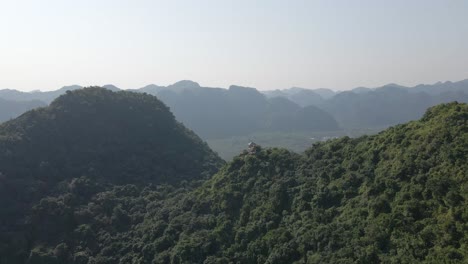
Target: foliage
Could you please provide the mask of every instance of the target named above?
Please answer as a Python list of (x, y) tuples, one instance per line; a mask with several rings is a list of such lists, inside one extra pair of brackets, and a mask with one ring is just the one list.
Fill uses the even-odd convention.
[(2, 244), (0, 248), (4, 263), (22, 262), (24, 258), (30, 263), (380, 263), (465, 263), (468, 258), (468, 183), (467, 179), (468, 163), (468, 104), (451, 103), (430, 108), (421, 120), (390, 128), (376, 135), (353, 139), (346, 137), (315, 144), (302, 155), (278, 148), (265, 148), (254, 154), (241, 154), (200, 185), (155, 183), (148, 185), (137, 176), (131, 182), (97, 181), (98, 177), (74, 177), (59, 191), (36, 200), (32, 207), (27, 231), (21, 236), (13, 236), (15, 244)]
[[(217, 171), (223, 162), (200, 138), (177, 122), (167, 107), (153, 96), (128, 92), (115, 93), (101, 88), (89, 88), (67, 93), (57, 99), (48, 107), (30, 111), (16, 119), (0, 124), (0, 216), (2, 227), (0, 231), (0, 256), (11, 255), (24, 257), (24, 250), (30, 239), (30, 228), (38, 227), (37, 235), (54, 240), (75, 224), (74, 213), (76, 206), (89, 202), (89, 198), (117, 185), (133, 184), (137, 186), (146, 186), (150, 184), (194, 185), (200, 180), (205, 179)], [(38, 218), (47, 216), (46, 220), (41, 221), (39, 226), (30, 225)], [(34, 256), (44, 254), (43, 250), (36, 249)], [(117, 222), (126, 222), (117, 216)]]

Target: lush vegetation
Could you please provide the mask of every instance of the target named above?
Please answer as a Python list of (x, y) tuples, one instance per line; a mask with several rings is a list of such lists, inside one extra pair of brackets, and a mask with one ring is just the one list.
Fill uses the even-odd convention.
[[(112, 262), (123, 259), (139, 262), (174, 263), (348, 263), (352, 262), (365, 263), (385, 262), (392, 263), (439, 263), (443, 262), (464, 263), (467, 257), (467, 177), (468, 109), (467, 105), (451, 104), (432, 108), (422, 120), (390, 129), (376, 136), (355, 139), (345, 138), (315, 145), (302, 156), (280, 149), (266, 149), (254, 155), (240, 155), (201, 187), (193, 191), (163, 198), (159, 192), (146, 206), (151, 208), (139, 225), (127, 225), (128, 232), (106, 235), (111, 241), (112, 254), (101, 249), (96, 259)], [(138, 248), (122, 248), (122, 241), (129, 241)], [(152, 196), (144, 192), (139, 199)]]
[[(18, 263), (30, 253), (26, 251), (34, 240), (35, 235), (55, 241), (75, 222), (73, 210), (60, 211), (57, 206), (63, 203), (50, 197), (63, 195), (77, 208), (88, 203), (90, 198), (115, 186), (130, 184), (141, 187), (150, 185), (169, 184), (176, 186), (195, 185), (197, 181), (209, 178), (224, 163), (200, 138), (177, 122), (167, 107), (153, 96), (127, 92), (116, 93), (100, 88), (88, 88), (68, 93), (58, 98), (48, 107), (30, 111), (18, 118), (0, 125), (0, 217), (1, 221), (0, 238), (0, 258), (2, 263)], [(41, 215), (40, 210), (44, 205), (56, 214), (64, 214), (65, 219), (45, 218), (40, 225), (35, 225), (34, 220)], [(36, 233), (30, 228), (40, 228)]]
[(430, 108), (421, 120), (393, 127), (376, 135), (353, 139), (346, 137), (315, 144), (301, 155), (283, 149), (267, 148), (239, 155), (212, 176), (222, 163), (197, 137), (177, 123), (164, 105), (152, 96), (121, 92), (117, 93), (95, 88), (66, 94), (54, 102), (49, 108), (33, 111), (0, 126), (1, 202), (0, 213), (2, 222), (0, 252), (0, 263), (332, 263), (465, 263), (468, 258), (468, 146), (468, 108), (467, 104), (451, 103)]

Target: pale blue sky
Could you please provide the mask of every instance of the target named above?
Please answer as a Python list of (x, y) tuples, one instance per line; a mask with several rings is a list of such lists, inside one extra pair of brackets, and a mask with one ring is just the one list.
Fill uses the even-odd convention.
[(373, 87), (392, 82), (408, 85), (449, 80), (455, 81), (468, 78), (468, 0), (310, 0), (306, 1), (204, 0), (183, 1), (103, 0), (0, 0), (0, 88), (53, 90), (69, 84), (92, 85), (114, 84), (122, 88), (137, 88), (150, 83), (165, 85), (184, 79), (194, 80), (204, 86), (225, 87), (234, 84), (254, 87), (264, 90), (296, 86), (312, 88), (326, 87), (336, 89), (345, 89), (361, 86)]

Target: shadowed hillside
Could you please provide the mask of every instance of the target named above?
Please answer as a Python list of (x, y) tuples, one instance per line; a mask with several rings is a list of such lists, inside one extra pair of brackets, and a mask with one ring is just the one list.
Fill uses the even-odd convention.
[[(67, 193), (71, 195), (67, 201), (79, 206), (97, 192), (102, 192), (113, 186), (131, 184), (138, 186), (146, 186), (163, 184), (184, 185), (188, 181), (192, 183), (211, 176), (224, 162), (202, 141), (195, 134), (178, 123), (165, 105), (153, 96), (126, 92), (113, 92), (100, 88), (88, 88), (68, 93), (53, 101), (49, 107), (30, 111), (18, 118), (4, 123), (0, 125), (0, 216), (2, 227), (0, 231), (0, 263), (13, 263), (27, 256), (27, 252), (22, 251), (29, 242), (30, 221), (34, 220), (33, 213), (34, 208), (54, 205), (45, 197)], [(54, 234), (66, 235), (62, 231), (77, 220), (70, 211), (57, 212), (53, 214), (64, 214), (67, 219), (56, 222), (49, 218), (37, 226), (44, 235), (54, 239)]]

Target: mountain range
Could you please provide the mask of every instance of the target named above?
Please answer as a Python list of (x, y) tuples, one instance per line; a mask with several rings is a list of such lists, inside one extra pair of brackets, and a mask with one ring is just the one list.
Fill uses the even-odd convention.
[[(346, 135), (354, 136), (369, 133), (375, 133), (387, 127), (420, 118), (428, 107), (453, 101), (468, 102), (468, 80), (456, 82), (441, 82), (430, 85), (418, 85), (414, 87), (406, 87), (395, 84), (390, 84), (376, 88), (361, 87), (342, 92), (336, 92), (329, 89), (307, 89), (295, 87), (290, 89), (267, 91), (259, 91), (253, 88), (232, 85), (228, 89), (204, 87), (193, 81), (185, 80), (168, 86), (148, 85), (139, 89), (127, 90), (134, 92), (154, 95), (169, 107), (177, 119), (205, 140), (224, 158), (228, 160), (248, 142), (253, 139), (258, 139), (268, 146), (284, 146), (296, 151), (301, 151), (314, 142), (335, 136)], [(0, 90), (0, 99), (9, 101), (1, 104), (0, 121), (5, 121), (35, 107), (46, 105), (65, 92), (83, 88), (74, 84), (55, 91), (43, 92), (22, 92), (14, 90)], [(109, 84), (102, 87), (112, 91), (120, 91), (119, 87)]]
[[(428, 106), (455, 100), (466, 102), (468, 97), (468, 79), (456, 82), (439, 82), (431, 85), (423, 84), (412, 87), (407, 87), (395, 84), (390, 84), (375, 88), (358, 87), (348, 91), (338, 92), (326, 88), (314, 89), (308, 89), (296, 87), (282, 90), (258, 91), (253, 88), (242, 87), (233, 85), (229, 89), (202, 87), (196, 82), (184, 80), (168, 86), (160, 86), (152, 84), (138, 89), (129, 89), (129, 91), (152, 94), (159, 97), (184, 121), (196, 126), (202, 120), (193, 120), (189, 115), (195, 116), (200, 114), (186, 113), (202, 106), (211, 108), (210, 110), (221, 112), (229, 111), (229, 109), (223, 109), (224, 103), (235, 104), (228, 107), (238, 111), (243, 107), (234, 105), (243, 102), (260, 105), (259, 108), (268, 108), (268, 103), (275, 109), (274, 102), (266, 102), (271, 99), (279, 97), (287, 99), (300, 107), (315, 106), (332, 114), (342, 128), (365, 125), (378, 127), (392, 125), (420, 117)], [(77, 85), (71, 85), (54, 91), (42, 92), (38, 91), (24, 92), (8, 89), (0, 90), (0, 98), (9, 101), (41, 101), (46, 104), (67, 91), (83, 88)], [(113, 91), (117, 91), (122, 89), (110, 84), (102, 87)], [(400, 113), (394, 112), (402, 107), (408, 108), (404, 110), (409, 117), (405, 117)], [(371, 114), (375, 112), (375, 116), (365, 117), (364, 113)], [(330, 127), (317, 127), (318, 130), (330, 129)], [(18, 115), (14, 110), (8, 117)], [(208, 119), (202, 122), (213, 122)], [(295, 105), (295, 110), (300, 109)], [(213, 97), (214, 101), (208, 101)], [(187, 103), (194, 106), (186, 106)], [(189, 109), (183, 109), (183, 105)], [(269, 109), (262, 109), (263, 112)]]

